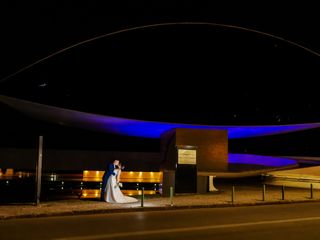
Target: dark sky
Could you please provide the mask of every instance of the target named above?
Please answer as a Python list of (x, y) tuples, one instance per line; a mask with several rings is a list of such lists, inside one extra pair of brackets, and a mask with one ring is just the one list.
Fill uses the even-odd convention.
[[(207, 124), (279, 124), (313, 122), (320, 121), (317, 81), (319, 77), (320, 58), (286, 42), (254, 33), (227, 28), (202, 26), (170, 26), (130, 32), (103, 39), (78, 47), (49, 59), (5, 81), (0, 84), (0, 94), (4, 94), (63, 107), (111, 115), (152, 120)], [(255, 3), (203, 1), (117, 1), (101, 5), (101, 1), (87, 1), (83, 4), (76, 1), (53, 1), (37, 4), (21, 1), (1, 1), (0, 6), (0, 27), (1, 31), (0, 58), (1, 62), (0, 75), (1, 79), (30, 64), (59, 50), (81, 41), (117, 30), (138, 26), (158, 23), (184, 21), (209, 22), (239, 26), (269, 33), (300, 44), (320, 53), (319, 15), (316, 6), (309, 3), (300, 3), (280, 4), (275, 2)], [(9, 111), (4, 107), (3, 112)]]
[[(227, 123), (244, 124), (308, 122), (320, 120), (315, 82), (319, 77), (319, 58), (288, 43), (253, 33), (219, 27), (191, 26), (163, 27), (131, 32), (99, 40), (76, 48), (54, 57), (23, 72), (1, 84), (1, 93), (24, 98), (81, 110), (121, 116), (159, 120), (222, 124)], [(172, 1), (157, 3), (146, 1), (131, 1), (114, 4), (100, 5), (100, 1), (88, 1), (82, 4), (75, 1), (34, 4), (9, 1), (1, 9), (1, 44), (0, 48), (2, 64), (0, 79), (35, 61), (59, 50), (81, 41), (117, 30), (148, 24), (181, 21), (201, 21), (235, 25), (273, 34), (303, 45), (315, 51), (320, 52), (318, 25), (320, 18), (316, 12), (316, 8), (307, 4), (302, 5), (258, 4), (244, 4), (228, 2), (222, 5), (206, 1)], [(120, 99), (130, 99), (123, 104)], [(208, 80), (212, 83), (213, 87), (208, 87)]]

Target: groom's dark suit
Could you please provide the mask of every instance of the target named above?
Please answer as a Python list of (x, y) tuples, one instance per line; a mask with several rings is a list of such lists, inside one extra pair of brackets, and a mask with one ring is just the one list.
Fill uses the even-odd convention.
[(102, 184), (100, 200), (104, 201), (104, 197), (106, 189), (107, 182), (109, 178), (111, 175), (115, 175), (114, 171), (115, 167), (116, 166), (112, 163), (109, 163), (105, 172), (102, 179)]

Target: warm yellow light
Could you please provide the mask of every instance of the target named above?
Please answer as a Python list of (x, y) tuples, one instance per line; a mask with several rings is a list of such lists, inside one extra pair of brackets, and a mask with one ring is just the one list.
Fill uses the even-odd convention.
[[(100, 196), (100, 190), (92, 189), (86, 189), (82, 191), (82, 198), (99, 198)], [(136, 190), (122, 190), (122, 192), (126, 195), (141, 195), (142, 193), (142, 191), (138, 189)], [(144, 193), (147, 194), (155, 194), (157, 193), (156, 190), (145, 190)]]
[(9, 167), (6, 171), (6, 174), (5, 175), (9, 176), (13, 176), (14, 174), (14, 169), (10, 168)]
[[(139, 171), (141, 172), (128, 171), (130, 172), (123, 171), (121, 175), (121, 181), (124, 182), (141, 182), (160, 183), (162, 180), (162, 173), (160, 172), (145, 172)], [(85, 170), (83, 173), (83, 180), (84, 182), (89, 181), (97, 182), (101, 182), (102, 177), (104, 173), (104, 171), (91, 171)]]
[(92, 181), (96, 182), (101, 181), (102, 177), (104, 173), (104, 171), (91, 171), (85, 170), (83, 173), (83, 181)]

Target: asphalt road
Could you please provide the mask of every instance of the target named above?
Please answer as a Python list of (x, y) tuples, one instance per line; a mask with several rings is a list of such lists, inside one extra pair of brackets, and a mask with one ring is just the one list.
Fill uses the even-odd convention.
[(121, 213), (57, 217), (18, 219), (0, 220), (0, 240), (21, 239), (44, 239), (75, 240), (100, 239), (221, 239), (226, 239), (230, 240), (237, 239), (256, 239), (260, 240), (269, 239), (320, 239), (320, 203), (301, 203), (299, 204), (288, 204), (223, 208), (163, 211), (141, 212)]

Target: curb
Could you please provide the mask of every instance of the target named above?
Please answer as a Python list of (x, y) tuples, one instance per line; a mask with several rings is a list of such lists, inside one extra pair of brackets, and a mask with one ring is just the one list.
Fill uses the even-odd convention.
[(16, 219), (25, 218), (38, 218), (45, 217), (68, 216), (85, 215), (96, 214), (117, 213), (138, 212), (161, 211), (190, 209), (213, 208), (239, 207), (254, 206), (274, 205), (281, 204), (305, 203), (320, 202), (320, 199), (310, 199), (308, 200), (281, 200), (269, 202), (264, 202), (262, 201), (254, 203), (236, 203), (232, 204), (230, 203), (220, 204), (198, 205), (190, 205), (174, 206), (150, 207), (123, 208), (111, 209), (98, 209), (78, 211), (78, 210), (67, 212), (40, 213), (38, 214), (26, 214), (6, 216), (0, 216), (0, 220)]

